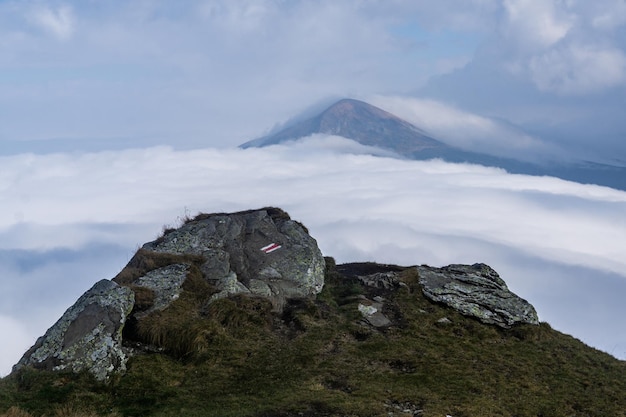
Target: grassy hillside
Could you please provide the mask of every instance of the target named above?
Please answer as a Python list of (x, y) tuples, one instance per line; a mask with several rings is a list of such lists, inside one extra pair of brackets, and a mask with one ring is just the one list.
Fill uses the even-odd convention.
[[(335, 265), (329, 257), (325, 289), (316, 300), (289, 303), (282, 314), (272, 313), (269, 301), (241, 296), (221, 300), (206, 307), (206, 299), (213, 291), (200, 281), (190, 279), (182, 296), (167, 310), (132, 329), (128, 336), (139, 347), (148, 342), (160, 345), (130, 359), (128, 372), (103, 386), (86, 375), (60, 374), (25, 369), (0, 381), (0, 415), (17, 417), (114, 415), (121, 416), (283, 416), (433, 416), (475, 417), (490, 416), (541, 417), (626, 416), (626, 363), (589, 347), (574, 338), (552, 330), (548, 324), (518, 326), (508, 330), (488, 326), (425, 299), (418, 288), (415, 269), (371, 264)], [(384, 331), (364, 325), (357, 307), (362, 296), (386, 298), (386, 314), (395, 324)], [(351, 275), (385, 270), (398, 270), (407, 286), (390, 292), (361, 286)], [(451, 322), (439, 322), (444, 316)]]

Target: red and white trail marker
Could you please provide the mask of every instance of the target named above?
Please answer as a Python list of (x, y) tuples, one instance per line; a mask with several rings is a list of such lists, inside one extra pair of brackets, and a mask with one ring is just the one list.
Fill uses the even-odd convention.
[(268, 245), (261, 248), (259, 249), (267, 254), (268, 254), (272, 252), (281, 248), (282, 246), (275, 243), (272, 243)]

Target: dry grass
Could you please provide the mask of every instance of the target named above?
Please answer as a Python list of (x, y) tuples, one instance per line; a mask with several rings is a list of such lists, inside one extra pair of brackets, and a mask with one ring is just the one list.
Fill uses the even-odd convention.
[(181, 263), (198, 266), (202, 264), (205, 260), (201, 255), (181, 255), (168, 253), (156, 252), (143, 249), (139, 249), (124, 268), (112, 280), (121, 285), (131, 285), (139, 278), (143, 276), (150, 271), (173, 264), (179, 264)]
[[(88, 411), (80, 409), (70, 405), (65, 404), (56, 407), (51, 417), (103, 417), (92, 411)], [(116, 413), (114, 414), (107, 414), (107, 417), (121, 417)]]
[(153, 306), (155, 298), (155, 294), (153, 290), (149, 288), (143, 286), (133, 285), (132, 284), (128, 287), (133, 291), (135, 300), (134, 309), (135, 312), (139, 312), (148, 310)]
[[(94, 412), (80, 410), (68, 405), (63, 405), (55, 408), (51, 416), (54, 417), (104, 417)], [(0, 414), (0, 417), (34, 417), (33, 414), (14, 406), (8, 409), (5, 414)], [(118, 413), (106, 414), (107, 417), (121, 417)], [(43, 415), (40, 417), (48, 417), (48, 415)]]
[(136, 329), (124, 335), (127, 339), (158, 346), (178, 358), (186, 357), (205, 350), (206, 346), (205, 340), (215, 329), (202, 314), (202, 309), (207, 301), (215, 292), (215, 288), (208, 284), (202, 276), (201, 272), (197, 266), (192, 265), (183, 286), (183, 290), (179, 298), (172, 303), (167, 309), (153, 313), (136, 323)]
[(421, 291), (421, 287), (419, 285), (419, 274), (417, 268), (407, 268), (399, 274), (399, 279), (402, 283), (406, 284), (410, 292), (417, 291)]
[(0, 417), (33, 417), (31, 414), (19, 408), (19, 407), (14, 406), (10, 408), (3, 414), (0, 414)]

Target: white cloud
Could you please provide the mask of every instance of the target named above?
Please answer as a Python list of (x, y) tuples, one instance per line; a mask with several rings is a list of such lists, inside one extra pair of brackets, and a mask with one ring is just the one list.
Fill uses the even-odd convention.
[(434, 2), (403, 0), (390, 0), (383, 2), (356, 2), (373, 17), (384, 17), (391, 20), (400, 21), (406, 19), (417, 23), (421, 27), (435, 31), (452, 29), (484, 32), (493, 29), (494, 25), (493, 17), (499, 11), (501, 0), (445, 0)]
[[(609, 249), (620, 240), (621, 229), (613, 226), (621, 217), (617, 209), (626, 203), (626, 193), (599, 186), (583, 186), (557, 179), (509, 175), (498, 169), (435, 162), (402, 161), (363, 155), (336, 155), (333, 150), (344, 147), (345, 140), (319, 137), (296, 143), (291, 147), (275, 146), (267, 149), (175, 151), (168, 148), (157, 148), (72, 156), (68, 155), (36, 156), (22, 167), (10, 161), (25, 161), (22, 157), (2, 158), (20, 178), (4, 187), (3, 194), (9, 197), (1, 210), (4, 230), (15, 225), (15, 212), (22, 212), (22, 222), (33, 227), (115, 222), (158, 222), (176, 216), (185, 207), (195, 210), (206, 209), (207, 201), (216, 211), (224, 201), (237, 201), (240, 207), (284, 203), (305, 205), (313, 198), (328, 199), (326, 207), (335, 206), (341, 212), (358, 200), (366, 208), (360, 209), (373, 220), (382, 218), (375, 213), (406, 215), (406, 206), (419, 206), (425, 216), (410, 216), (416, 229), (430, 232), (460, 234), (531, 250), (538, 257), (550, 250), (549, 258), (572, 262), (570, 254), (595, 255), (586, 264), (618, 272), (625, 266)], [(590, 217), (579, 205), (592, 203), (611, 211), (601, 218)], [(530, 224), (537, 218), (546, 220), (531, 228), (511, 213), (517, 213), (521, 204)], [(558, 233), (573, 223), (579, 226), (565, 234)], [(557, 203), (567, 200), (566, 217)], [(249, 187), (256, 189), (255, 193), (238, 193)], [(77, 246), (83, 244), (86, 238), (76, 237)], [(10, 198), (26, 194), (28, 199)], [(490, 218), (488, 225), (481, 222), (482, 218)], [(486, 201), (498, 203), (484, 206)], [(157, 198), (162, 202), (154, 207)]]
[(261, 29), (263, 25), (267, 25), (271, 16), (275, 17), (278, 11), (278, 3), (272, 1), (262, 0), (248, 0), (235, 2), (220, 0), (210, 0), (199, 3), (198, 10), (199, 14), (213, 24), (219, 25), (230, 31), (238, 33), (252, 32)]
[[(3, 157), (0, 162), (6, 169), (0, 180), (0, 191), (6, 204), (0, 205), (0, 251), (22, 250), (20, 257), (29, 267), (19, 271), (5, 270), (2, 275), (3, 298), (14, 300), (1, 311), (32, 343), (60, 313), (96, 280), (113, 276), (126, 263), (137, 245), (156, 238), (163, 224), (176, 224), (176, 218), (188, 213), (242, 210), (270, 205), (283, 207), (296, 219), (305, 223), (325, 254), (336, 257), (341, 262), (371, 260), (409, 265), (486, 262), (498, 270), (512, 289), (535, 304), (542, 319), (588, 343), (619, 355), (626, 350), (626, 339), (619, 331), (600, 336), (597, 328), (609, 329), (626, 313), (622, 302), (607, 304), (602, 291), (595, 290), (595, 285), (617, 293), (626, 289), (626, 263), (620, 251), (626, 246), (626, 193), (603, 187), (577, 184), (555, 179), (506, 174), (501, 170), (468, 165), (398, 160), (360, 154), (363, 148), (346, 148), (346, 140), (319, 136), (287, 146), (277, 146), (264, 149), (174, 151), (168, 147), (89, 154)], [(577, 307), (554, 295), (555, 288), (568, 295), (586, 297), (594, 313), (585, 321), (571, 321)], [(17, 360), (21, 345), (2, 346), (1, 356)], [(55, 288), (54, 305), (47, 304), (51, 292), (45, 288)], [(102, 245), (117, 245), (118, 249), (104, 251)], [(46, 320), (36, 319), (31, 312), (41, 312)], [(353, 154), (337, 154), (336, 148)], [(14, 213), (22, 212), (19, 222)]]
[(564, 47), (552, 49), (543, 54), (537, 55), (530, 59), (529, 68), (531, 77), (539, 89), (565, 94), (576, 94), (591, 93), (599, 90), (603, 90), (621, 85), (626, 81), (626, 57), (623, 51), (616, 48), (593, 45), (572, 44)]
[(507, 15), (507, 20), (503, 31), (515, 40), (522, 49), (539, 47), (543, 48), (551, 46), (563, 39), (574, 25), (575, 19), (569, 12), (566, 1), (555, 0), (540, 1), (534, 0), (504, 0), (504, 5)]
[(626, 3), (621, 0), (602, 0), (604, 1), (588, 2), (585, 6), (585, 14), (588, 18), (590, 23), (593, 28), (608, 31), (614, 30), (625, 24), (626, 24)]
[[(505, 0), (504, 5), (508, 16), (501, 24), (500, 32), (505, 36), (497, 42), (498, 54), (505, 59), (499, 64), (517, 76), (528, 77), (540, 91), (568, 95), (583, 95), (600, 92), (622, 85), (626, 82), (626, 58), (623, 50), (624, 46), (609, 31), (626, 22), (622, 17), (623, 2), (619, 5), (610, 0), (589, 4), (559, 0), (542, 1), (526, 0)], [(612, 9), (610, 15), (605, 12)]]
[(401, 97), (375, 96), (368, 101), (406, 120), (447, 144), (471, 151), (536, 161), (544, 159), (557, 158), (563, 152), (520, 130), (497, 120), (466, 111), (436, 100)]
[(73, 35), (75, 28), (75, 18), (72, 8), (68, 5), (63, 4), (56, 8), (51, 8), (43, 5), (39, 5), (31, 11), (30, 18), (33, 23), (46, 32), (61, 40), (67, 40)]

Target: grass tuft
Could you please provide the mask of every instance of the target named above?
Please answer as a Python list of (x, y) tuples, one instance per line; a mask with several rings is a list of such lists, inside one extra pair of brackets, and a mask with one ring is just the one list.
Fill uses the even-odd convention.
[(120, 285), (131, 285), (139, 278), (151, 271), (159, 268), (174, 264), (182, 263), (199, 266), (206, 260), (200, 255), (195, 255), (185, 254), (183, 255), (159, 252), (155, 252), (144, 249), (139, 249), (124, 268), (112, 280)]
[(19, 408), (20, 407), (13, 406), (8, 409), (4, 414), (0, 414), (0, 417), (33, 417), (31, 414)]

